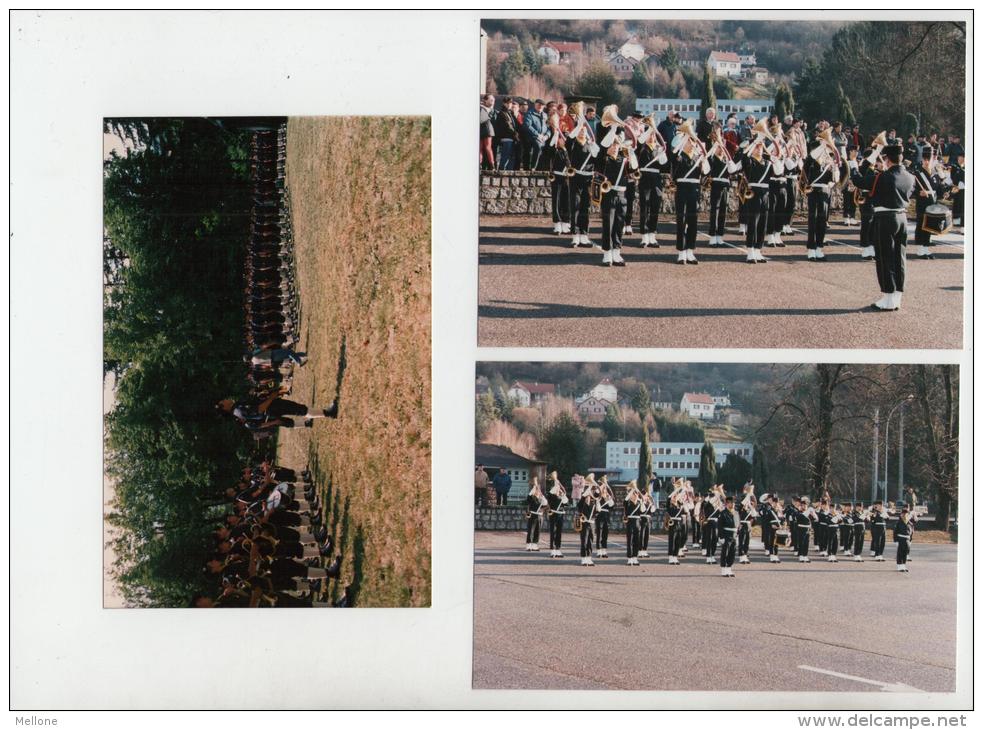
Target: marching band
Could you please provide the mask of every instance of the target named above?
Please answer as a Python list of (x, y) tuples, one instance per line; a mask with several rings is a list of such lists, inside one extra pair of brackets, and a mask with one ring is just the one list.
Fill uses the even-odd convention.
[[(718, 563), (723, 577), (735, 577), (733, 564), (751, 564), (751, 537), (753, 525), (760, 525), (761, 548), (769, 563), (781, 563), (780, 550), (783, 546), (795, 554), (799, 563), (810, 563), (810, 542), (819, 556), (834, 564), (842, 557), (862, 563), (866, 532), (870, 532), (869, 558), (883, 563), (888, 519), (894, 520), (897, 572), (906, 572), (916, 516), (906, 507), (896, 514), (879, 499), (865, 509), (863, 503), (837, 503), (825, 496), (818, 501), (796, 496), (785, 502), (776, 495), (766, 493), (757, 498), (751, 481), (744, 486), (739, 499), (725, 493), (723, 485), (715, 485), (704, 495), (697, 494), (689, 480), (674, 480), (663, 509), (663, 528), (667, 535), (668, 565), (680, 565), (687, 554), (687, 535), (692, 533), (693, 549), (699, 547), (706, 564)], [(598, 483), (592, 473), (584, 479), (581, 495), (575, 506), (573, 528), (580, 538), (580, 565), (595, 566), (593, 558), (608, 558), (608, 520), (615, 503), (614, 493), (604, 476)], [(548, 476), (549, 491), (544, 495), (534, 477), (527, 497), (526, 551), (539, 551), (539, 523), (546, 518), (549, 524), (551, 558), (562, 558), (561, 546), (565, 507), (571, 502), (555, 471)], [(650, 522), (659, 511), (650, 491), (630, 481), (622, 504), (627, 566), (640, 566), (639, 558), (648, 558)]]
[[(744, 236), (748, 264), (767, 263), (762, 247), (785, 247), (781, 236), (793, 233), (792, 218), (799, 195), (808, 202), (806, 261), (826, 261), (824, 250), (833, 190), (842, 189), (844, 224), (860, 225), (861, 259), (878, 261), (878, 280), (885, 296), (873, 306), (880, 311), (898, 310), (903, 284), (908, 200), (915, 196), (915, 240), (918, 258), (931, 260), (932, 235), (942, 235), (963, 217), (965, 182), (962, 158), (943, 164), (931, 147), (924, 150), (924, 158), (909, 170), (901, 163), (902, 146), (888, 143), (885, 133), (878, 134), (858, 162), (858, 150), (840, 145), (835, 126), (821, 121), (808, 139), (799, 120), (763, 119), (753, 126), (751, 137), (740, 144), (732, 127), (725, 131), (712, 113), (700, 122), (700, 134), (689, 119), (676, 127), (673, 139), (664, 139), (653, 116), (634, 115), (622, 121), (615, 104), (604, 107), (596, 136), (586, 118), (583, 101), (556, 108), (547, 121), (549, 137), (546, 147), (551, 188), (553, 233), (571, 235), (571, 246), (599, 246), (589, 239), (592, 202), (600, 209), (602, 265), (624, 267), (624, 238), (633, 234), (632, 222), (637, 198), (642, 248), (658, 246), (657, 227), (664, 197), (672, 194), (675, 205), (677, 264), (697, 264), (698, 212), (705, 188), (709, 191), (709, 247), (723, 246), (729, 194), (736, 185), (740, 230)], [(911, 180), (911, 185), (876, 186), (873, 181), (880, 176)], [(940, 203), (951, 199), (952, 209)]]

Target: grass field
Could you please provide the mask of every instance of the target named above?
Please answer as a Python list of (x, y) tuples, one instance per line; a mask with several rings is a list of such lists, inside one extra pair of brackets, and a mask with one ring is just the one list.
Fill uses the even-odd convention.
[(327, 524), (344, 559), (341, 580), (332, 581), (332, 599), (349, 583), (353, 585), (356, 606), (430, 606), (431, 594), (431, 395), (430, 120), (426, 118), (299, 118), (288, 120), (287, 179), (292, 208), (301, 309), (301, 349), (308, 351), (309, 363), (295, 372), (291, 398), (323, 406), (339, 396), (339, 418), (317, 420), (313, 429), (280, 430), (279, 457), (284, 465), (309, 465), (322, 492)]

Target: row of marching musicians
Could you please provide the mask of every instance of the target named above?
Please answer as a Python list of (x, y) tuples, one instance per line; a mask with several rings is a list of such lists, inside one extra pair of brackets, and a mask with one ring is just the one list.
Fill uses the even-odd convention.
[[(756, 521), (761, 525), (762, 548), (770, 563), (780, 563), (779, 543), (784, 541), (802, 563), (809, 563), (810, 537), (818, 554), (829, 562), (839, 562), (838, 553), (862, 563), (866, 532), (870, 530), (870, 558), (882, 563), (889, 520), (894, 520), (893, 534), (896, 545), (897, 572), (908, 572), (908, 559), (916, 518), (906, 507), (897, 515), (878, 500), (866, 510), (862, 503), (834, 503), (826, 497), (814, 503), (807, 497), (794, 497), (787, 503), (775, 495), (763, 494), (759, 500), (754, 494), (754, 484), (745, 484), (739, 501), (725, 493), (722, 485), (713, 486), (705, 496), (696, 493), (689, 481), (676, 479), (665, 505), (663, 525), (667, 535), (669, 565), (679, 565), (688, 552), (687, 537), (691, 535), (693, 548), (699, 547), (707, 565), (719, 562), (722, 576), (734, 577), (733, 564), (749, 564), (751, 529)], [(527, 499), (526, 551), (539, 551), (540, 523), (548, 523), (550, 558), (562, 558), (563, 524), (568, 509), (573, 509), (573, 529), (579, 533), (581, 566), (594, 566), (593, 557), (607, 558), (611, 511), (615, 505), (614, 492), (603, 475), (598, 482), (589, 474), (574, 506), (554, 471), (548, 478), (545, 494), (534, 477)], [(648, 550), (652, 519), (659, 510), (649, 491), (639, 489), (634, 480), (628, 484), (623, 504), (627, 565), (639, 566), (639, 558), (650, 558)]]
[[(783, 247), (782, 234), (790, 234), (797, 193), (808, 197), (807, 261), (823, 261), (832, 191), (837, 186), (844, 185), (844, 214), (849, 224), (860, 222), (861, 255), (867, 261), (875, 258), (871, 180), (857, 164), (858, 150), (851, 150), (845, 160), (826, 123), (820, 123), (810, 141), (796, 122), (784, 133), (779, 122), (770, 127), (764, 118), (753, 128), (753, 137), (736, 147), (725, 140), (720, 125), (711, 121), (705, 142), (688, 120), (678, 127), (672, 141), (662, 138), (653, 116), (635, 115), (624, 121), (619, 118), (616, 104), (604, 108), (599, 129), (607, 131), (599, 141), (584, 117), (582, 101), (570, 106), (573, 129), (556, 114), (548, 120), (553, 233), (570, 233), (573, 247), (596, 245), (589, 239), (591, 203), (600, 205), (603, 265), (626, 266), (622, 251), (624, 237), (632, 234), (631, 213), (638, 200), (642, 247), (658, 246), (657, 227), (664, 196), (674, 195), (677, 264), (696, 264), (697, 215), (703, 187), (709, 187), (709, 246), (723, 246), (729, 194), (734, 182), (739, 200), (739, 229), (745, 238), (748, 263), (767, 263), (762, 246)], [(961, 194), (965, 183), (949, 170), (962, 170), (958, 165), (943, 166), (926, 147), (926, 159), (913, 164), (911, 170), (918, 184), (916, 239), (920, 258), (930, 258), (931, 235), (948, 232), (952, 215), (938, 202), (944, 197)], [(872, 166), (880, 170), (884, 133), (875, 138), (863, 158), (877, 152)], [(935, 205), (937, 214), (925, 218), (926, 208)], [(853, 219), (857, 206), (861, 208), (861, 221)]]

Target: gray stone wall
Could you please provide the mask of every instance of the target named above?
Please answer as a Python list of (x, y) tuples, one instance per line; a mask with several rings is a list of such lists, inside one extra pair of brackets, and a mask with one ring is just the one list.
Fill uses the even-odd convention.
[[(514, 531), (524, 532), (526, 528), (526, 513), (524, 507), (475, 507), (475, 530)], [(610, 532), (624, 533), (623, 510), (619, 507), (611, 509)], [(651, 528), (651, 533), (662, 533), (663, 510), (659, 510), (652, 519)], [(574, 512), (568, 511), (564, 519), (564, 531), (572, 531)]]
[[(482, 171), (480, 175), (479, 208), (481, 214), (494, 215), (549, 215), (551, 211), (551, 187), (545, 172), (518, 171), (514, 172)], [(729, 219), (736, 221), (738, 204), (735, 183), (728, 198)], [(663, 216), (675, 214), (673, 196), (664, 196), (661, 220), (668, 220)], [(842, 211), (842, 191), (837, 189), (832, 192), (831, 210)], [(796, 211), (804, 215), (807, 211), (807, 200), (801, 195), (797, 195)], [(701, 214), (709, 211), (709, 191), (705, 189), (701, 203)], [(596, 206), (592, 210), (598, 212)]]

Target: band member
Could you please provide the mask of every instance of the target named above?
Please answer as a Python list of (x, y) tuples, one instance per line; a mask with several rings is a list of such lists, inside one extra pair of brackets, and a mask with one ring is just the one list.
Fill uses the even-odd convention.
[[(637, 172), (629, 175), (626, 185), (626, 191), (625, 195), (626, 201), (625, 222), (622, 236), (628, 236), (633, 234), (632, 224), (639, 179)], [(638, 150), (638, 138), (643, 129), (642, 114), (635, 112), (625, 122), (624, 130), (626, 141), (637, 154)]]
[(794, 515), (798, 540), (797, 549), (798, 561), (806, 563), (811, 562), (808, 556), (810, 529), (814, 515), (814, 511), (807, 498), (801, 498), (798, 502)]
[[(874, 212), (872, 233), (875, 245), (877, 274), (882, 296), (872, 307), (877, 311), (894, 311), (900, 308), (905, 279), (907, 235), (907, 223), (906, 210), (915, 188), (915, 179), (901, 164), (901, 146), (889, 146), (882, 148), (878, 145), (859, 167), (863, 175), (865, 186), (871, 190), (870, 199)], [(884, 170), (879, 173), (872, 169), (882, 151), (884, 156)]]
[(871, 543), (871, 556), (875, 561), (880, 562), (884, 561), (883, 553), (885, 548), (886, 538), (887, 517), (882, 501), (879, 500), (874, 503), (870, 517)]
[(640, 523), (642, 515), (642, 502), (641, 495), (634, 480), (629, 482), (624, 505), (624, 517), (626, 528), (627, 565), (639, 565), (638, 558), (640, 531)]
[(703, 532), (702, 554), (706, 557), (706, 564), (714, 564), (718, 541), (718, 521), (719, 515), (723, 508), (723, 504), (715, 486), (708, 493), (707, 497), (703, 502), (702, 508), (704, 517)]
[(898, 572), (910, 572), (907, 565), (910, 548), (910, 544), (914, 533), (914, 529), (910, 513), (906, 507), (902, 512), (900, 518), (896, 524), (894, 530), (894, 539), (897, 544), (897, 548), (896, 559)]
[(819, 556), (823, 557), (827, 556), (830, 542), (830, 527), (833, 521), (832, 518), (835, 506), (831, 506), (827, 499), (821, 499), (817, 514), (817, 520), (814, 526), (814, 534)]
[(769, 555), (769, 562), (774, 563), (781, 563), (778, 553), (778, 532), (780, 531), (783, 517), (782, 506), (777, 496), (773, 495), (770, 498), (768, 518), (768, 539), (765, 544), (766, 550)]
[(746, 179), (750, 196), (745, 203), (747, 263), (764, 263), (768, 260), (760, 253), (768, 229), (769, 191), (769, 183), (773, 170), (770, 159), (766, 155), (764, 137), (759, 134), (749, 144), (740, 160), (741, 168)]
[(666, 153), (665, 142), (661, 137), (654, 124), (654, 119), (649, 117), (649, 126), (640, 136), (636, 152), (641, 177), (638, 182), (640, 225), (642, 236), (641, 244), (643, 248), (652, 245), (658, 248), (657, 234), (658, 218), (661, 211), (664, 193), (665, 175), (670, 169), (669, 159)]
[(560, 117), (554, 114), (549, 120), (550, 132), (551, 136), (548, 143), (549, 151), (549, 178), (551, 186), (551, 208), (553, 224), (553, 233), (560, 235), (571, 232), (569, 173), (571, 166), (571, 160), (566, 147), (566, 135), (561, 131)]
[(787, 204), (787, 184), (788, 170), (786, 165), (787, 153), (784, 143), (779, 141), (780, 127), (776, 125), (771, 128), (771, 134), (775, 140), (772, 144), (772, 175), (769, 180), (768, 245), (775, 247), (785, 247), (785, 243), (781, 239), (784, 223), (784, 217)]
[[(854, 149), (849, 154), (848, 166), (850, 171), (850, 179), (856, 195), (860, 198), (860, 235), (861, 255), (862, 259), (871, 261), (875, 260), (875, 249), (872, 236), (873, 207), (869, 196), (870, 192), (869, 187), (864, 187), (865, 183), (864, 176), (860, 173), (856, 162), (858, 151)], [(862, 153), (865, 158), (871, 155), (872, 150), (868, 148)], [(881, 163), (877, 164), (878, 171)]]
[(626, 266), (621, 253), (626, 204), (625, 192), (629, 174), (638, 168), (637, 159), (629, 146), (619, 137), (612, 142), (600, 163), (605, 182), (606, 191), (602, 193), (601, 201), (603, 265)]
[(583, 114), (583, 102), (576, 102), (570, 107), (571, 114), (576, 121), (576, 125), (570, 133), (566, 144), (571, 167), (575, 173), (567, 179), (570, 196), (569, 208), (572, 219), (572, 247), (580, 245), (593, 245), (588, 237), (589, 231), (589, 220), (591, 203), (590, 196), (590, 184), (593, 176), (595, 163), (600, 149), (596, 142), (593, 131)]
[(828, 149), (820, 139), (809, 142), (809, 152), (804, 163), (803, 174), (805, 184), (803, 192), (807, 195), (808, 209), (807, 260), (825, 260), (823, 249), (828, 222), (830, 206), (830, 192), (835, 181), (835, 163)]
[(843, 549), (843, 553), (845, 557), (852, 557), (853, 533), (853, 505), (849, 501), (842, 504), (841, 519), (838, 524), (839, 528), (839, 542)]
[(672, 167), (676, 188), (675, 196), (677, 264), (698, 263), (695, 253), (698, 207), (700, 201), (702, 176), (710, 173), (710, 165), (706, 153), (693, 130), (691, 121), (687, 120), (679, 129), (673, 143)]
[(586, 484), (577, 506), (580, 517), (580, 545), (581, 565), (588, 566), (594, 566), (591, 556), (594, 537), (594, 528), (598, 511), (598, 503), (593, 485)]
[(794, 232), (791, 225), (796, 208), (796, 202), (799, 176), (803, 168), (806, 155), (806, 142), (805, 135), (801, 128), (801, 120), (797, 120), (787, 116), (785, 133), (788, 145), (789, 155), (786, 165), (786, 204), (783, 216), (782, 234), (790, 234)]
[(934, 153), (930, 146), (922, 150), (922, 160), (911, 168), (911, 172), (914, 176), (916, 184), (915, 191), (916, 208), (915, 213), (915, 243), (919, 246), (916, 257), (927, 260), (935, 258), (928, 249), (933, 245), (930, 233), (924, 229), (922, 224), (926, 208), (937, 203), (947, 188), (939, 172)]
[(709, 225), (710, 247), (724, 245), (723, 234), (724, 236), (729, 191), (731, 186), (731, 174), (737, 171), (740, 167), (731, 157), (726, 144), (719, 130), (715, 129), (712, 135), (714, 141), (709, 151), (710, 176), (711, 180)]
[(864, 562), (862, 558), (867, 516), (863, 509), (863, 504), (859, 502), (854, 505), (853, 518), (853, 532), (852, 536), (853, 546), (853, 562)]
[(642, 503), (641, 518), (639, 521), (639, 546), (638, 557), (649, 557), (648, 548), (651, 525), (651, 518), (656, 510), (655, 505), (649, 493), (644, 493), (642, 497)]
[(683, 517), (683, 510), (677, 488), (669, 497), (667, 501), (667, 519), (669, 524), (668, 533), (668, 565), (679, 565), (679, 553), (681, 545), (685, 545), (686, 533)]
[(530, 490), (527, 496), (527, 507), (526, 551), (539, 551), (539, 538), (541, 521), (548, 507), (548, 503), (541, 490), (537, 477), (533, 477)]
[[(596, 553), (599, 558), (608, 558), (607, 546), (609, 527), (610, 510), (614, 505), (614, 495), (607, 482), (607, 477), (602, 475), (598, 489), (598, 510), (596, 528)], [(587, 481), (593, 485), (594, 479), (593, 474), (588, 474)]]
[(690, 512), (691, 518), (691, 541), (694, 548), (702, 545), (703, 512), (702, 511), (703, 499), (702, 495), (695, 495)]
[(734, 508), (734, 498), (728, 495), (724, 501), (724, 509), (720, 511), (718, 518), (718, 528), (722, 542), (720, 558), (721, 575), (725, 577), (735, 577), (733, 570), (736, 548), (736, 538), (738, 518)]
[(746, 564), (750, 563), (749, 552), (751, 528), (755, 518), (758, 514), (756, 507), (756, 500), (752, 494), (748, 494), (742, 501), (738, 509), (739, 523), (737, 537), (737, 551), (739, 563)]
[(565, 513), (564, 506), (569, 503), (566, 491), (558, 479), (556, 471), (550, 474), (548, 482), (551, 486), (547, 495), (550, 535), (550, 544), (551, 558), (563, 558), (561, 549), (563, 522)]
[(826, 520), (825, 550), (819, 555), (826, 555), (828, 562), (838, 562), (837, 556), (839, 545), (839, 528), (843, 518), (837, 505), (833, 505), (828, 508)]
[[(856, 219), (857, 211), (857, 206), (853, 196), (854, 188), (851, 177), (847, 175), (842, 188), (843, 224), (846, 226), (854, 226), (860, 222)], [(847, 159), (851, 159), (855, 153), (855, 148), (847, 147)]]
[(952, 213), (954, 226), (963, 226), (965, 199), (965, 182), (964, 155), (960, 152), (954, 161), (950, 156), (949, 162), (951, 166), (950, 175), (953, 188), (952, 195)]

